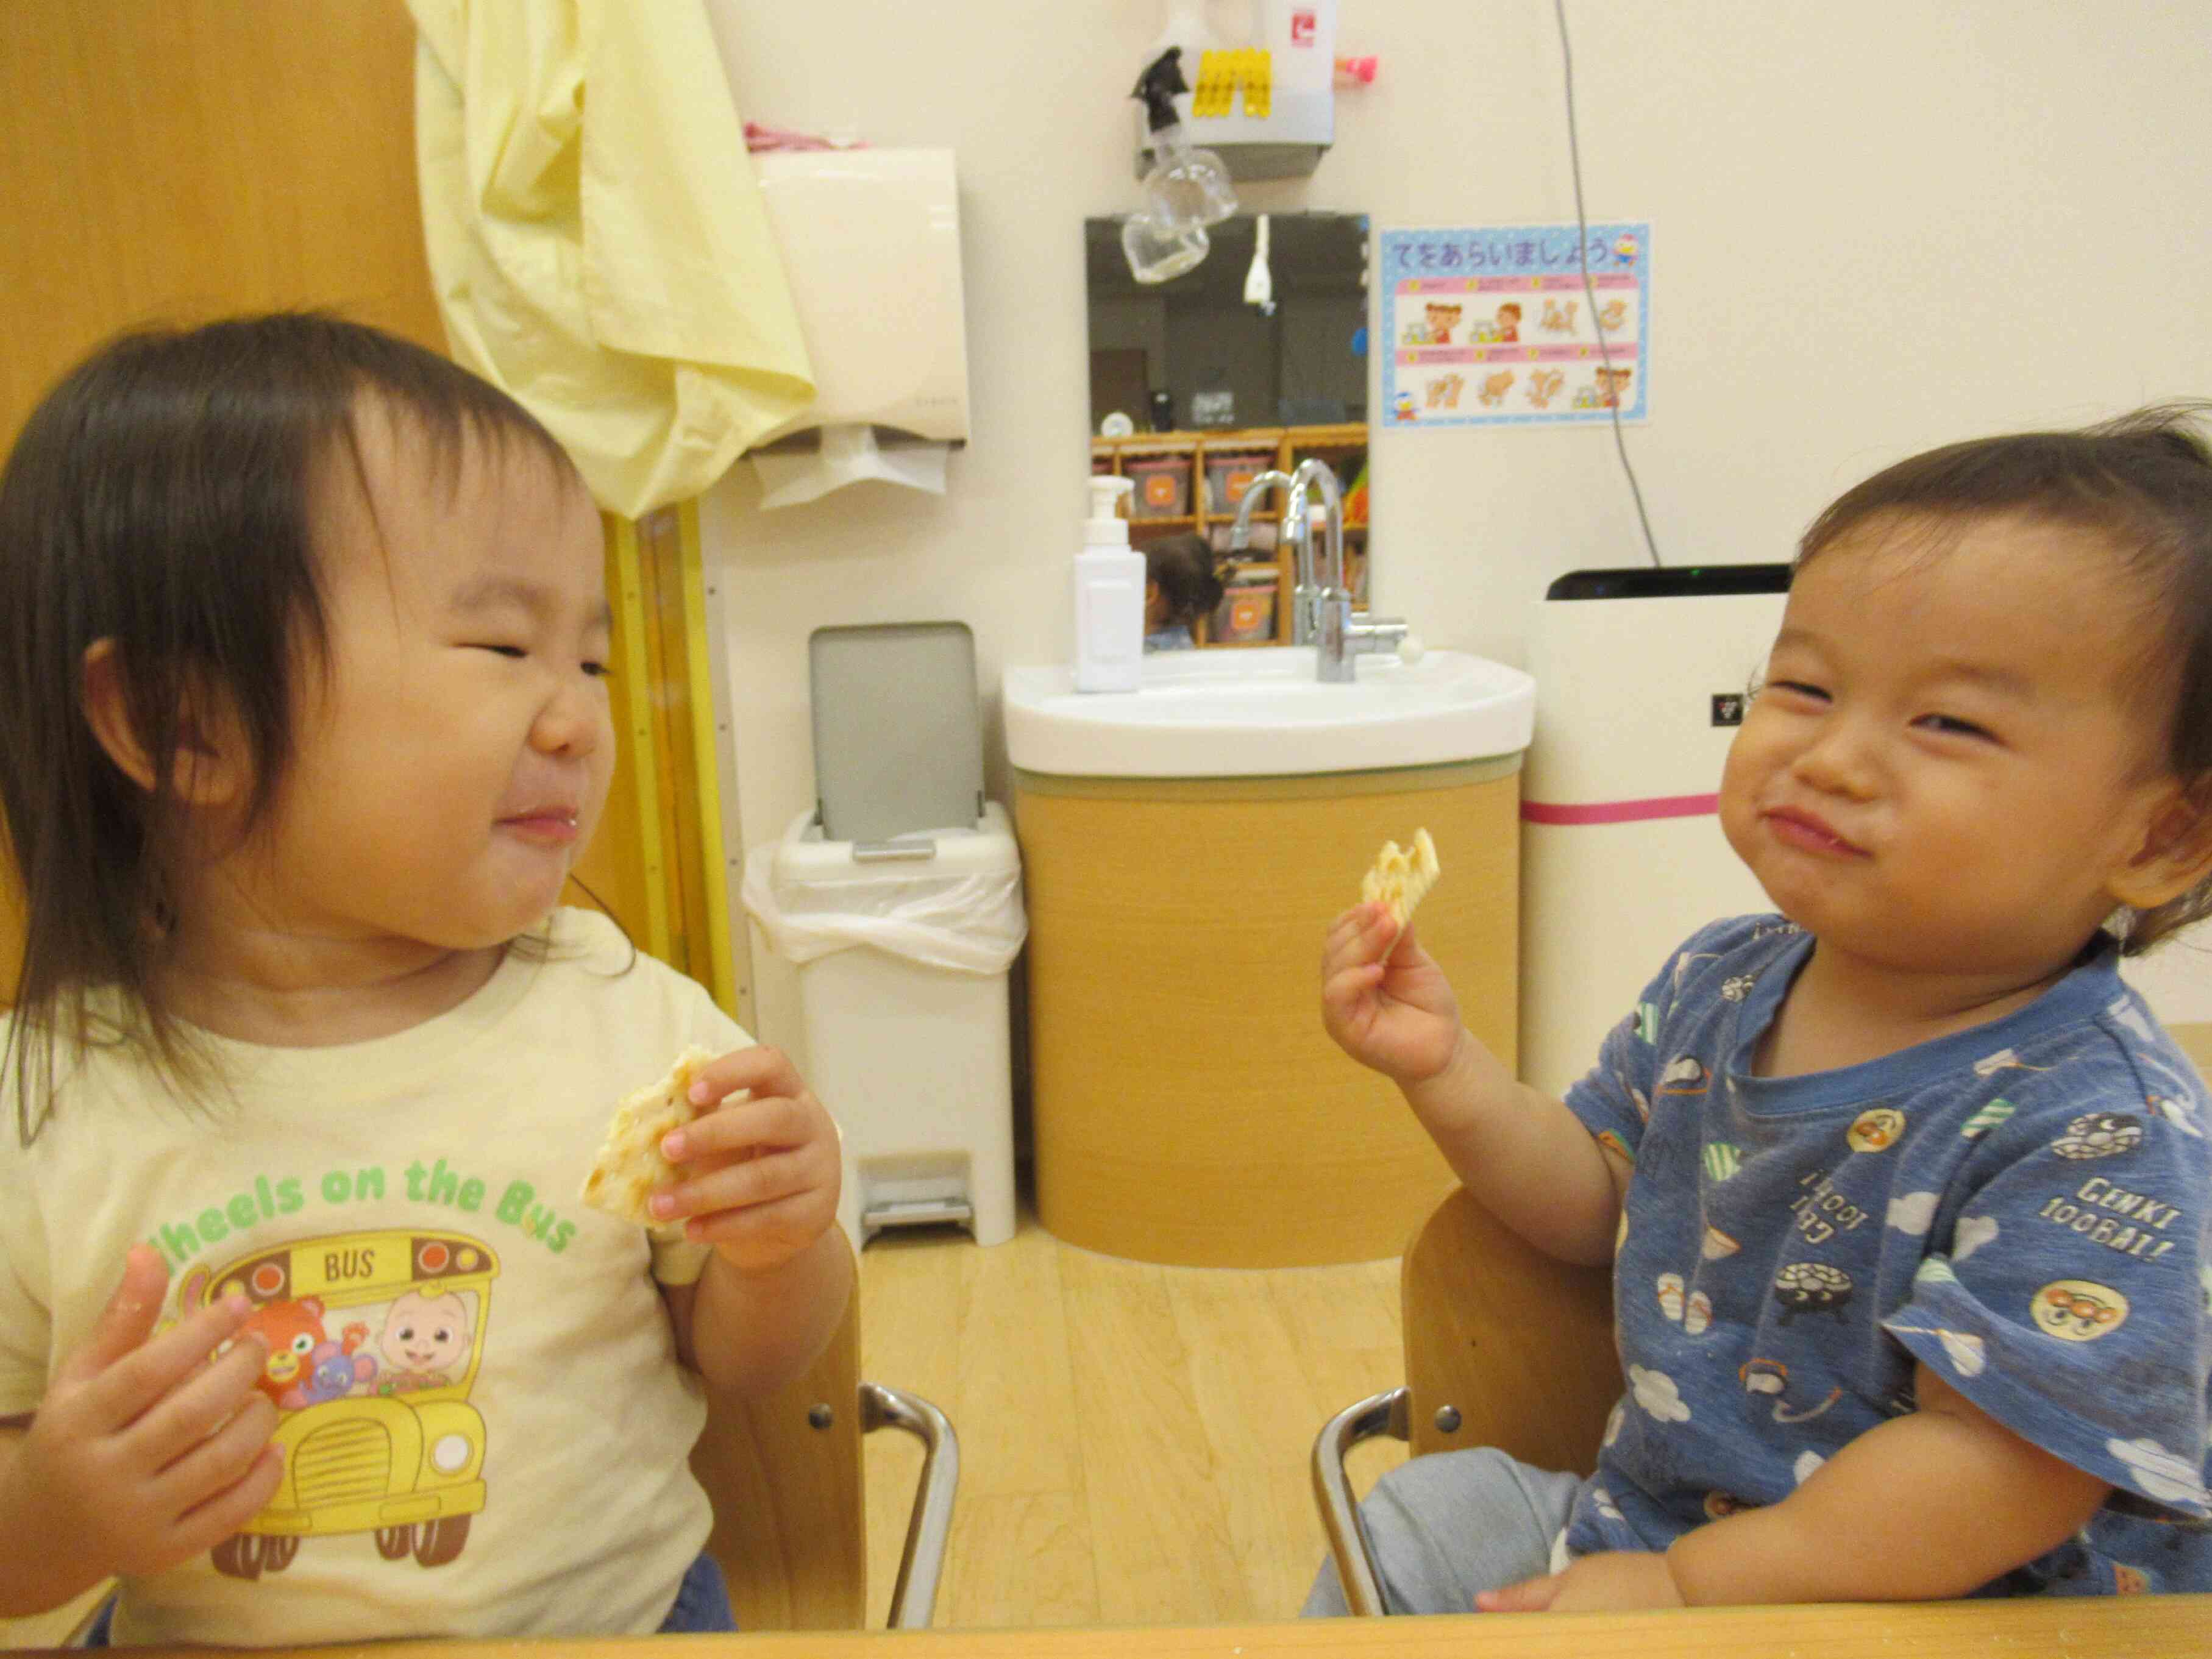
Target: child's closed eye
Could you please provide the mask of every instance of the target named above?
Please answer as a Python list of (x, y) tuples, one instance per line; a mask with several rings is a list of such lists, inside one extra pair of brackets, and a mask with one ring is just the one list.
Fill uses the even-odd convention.
[[(469, 644), (465, 648), (483, 651), (511, 660), (526, 660), (532, 654), (529, 647), (511, 644), (480, 641)], [(606, 662), (595, 659), (586, 659), (580, 661), (578, 666), (586, 677), (603, 679), (612, 678), (612, 668)]]
[(1920, 717), (1917, 723), (1923, 728), (1943, 735), (1994, 741), (1996, 736), (1986, 728), (1966, 720), (1943, 714), (1930, 714)]
[(1811, 683), (1784, 678), (1771, 678), (1760, 683), (1756, 689), (1758, 693), (1778, 692), (1793, 697), (1823, 702), (1829, 701), (1829, 695), (1826, 690)]

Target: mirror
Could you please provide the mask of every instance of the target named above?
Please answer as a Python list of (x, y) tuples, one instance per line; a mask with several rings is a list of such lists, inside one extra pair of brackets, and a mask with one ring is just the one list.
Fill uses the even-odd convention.
[(1235, 507), (1252, 477), (1271, 467), (1287, 471), (1309, 456), (1320, 456), (1336, 473), (1344, 495), (1346, 577), (1358, 605), (1364, 607), (1370, 562), (1368, 219), (1360, 214), (1307, 212), (1266, 215), (1270, 312), (1245, 301), (1261, 229), (1260, 216), (1241, 214), (1210, 228), (1211, 252), (1196, 268), (1162, 284), (1139, 284), (1131, 274), (1121, 245), (1120, 218), (1085, 221), (1092, 471), (1131, 477), (1132, 542), (1140, 548), (1171, 538), (1200, 538), (1225, 586), (1220, 604), (1190, 625), (1194, 645), (1288, 643), (1291, 551), (1276, 546), (1280, 492), (1255, 512), (1249, 556), (1226, 559)]

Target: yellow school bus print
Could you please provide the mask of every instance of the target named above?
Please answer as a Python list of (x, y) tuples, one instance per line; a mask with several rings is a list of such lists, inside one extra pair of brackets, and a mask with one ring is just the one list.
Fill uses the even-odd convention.
[(274, 1438), (285, 1453), (284, 1474), (270, 1504), (212, 1553), (218, 1571), (246, 1579), (285, 1569), (306, 1538), (370, 1532), (383, 1559), (436, 1567), (457, 1558), (485, 1500), (483, 1418), (467, 1401), (480, 1364), (497, 1255), (480, 1241), (455, 1234), (387, 1231), (325, 1236), (254, 1254), (186, 1278), (181, 1304), (186, 1309), (241, 1293), (254, 1305), (246, 1328), (266, 1339), (270, 1353), (259, 1385), (281, 1413)]

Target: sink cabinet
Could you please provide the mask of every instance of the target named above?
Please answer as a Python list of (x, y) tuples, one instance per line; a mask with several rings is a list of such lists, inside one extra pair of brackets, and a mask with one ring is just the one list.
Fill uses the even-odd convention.
[(1064, 1241), (1117, 1256), (1182, 1266), (1279, 1267), (1376, 1259), (1398, 1253), (1409, 1230), (1453, 1186), (1454, 1177), (1394, 1085), (1343, 1055), (1321, 1028), (1318, 964), (1328, 924), (1358, 897), (1358, 881), (1386, 838), (1403, 844), (1424, 825), (1436, 840), (1443, 873), (1415, 918), (1419, 938), (1452, 979), (1466, 1024), (1511, 1067), (1517, 1059), (1518, 756), (1465, 763), (1316, 776), (1163, 780), (1014, 774), (1013, 792), (1030, 911), (1029, 989), (1037, 1201), (1042, 1224)]

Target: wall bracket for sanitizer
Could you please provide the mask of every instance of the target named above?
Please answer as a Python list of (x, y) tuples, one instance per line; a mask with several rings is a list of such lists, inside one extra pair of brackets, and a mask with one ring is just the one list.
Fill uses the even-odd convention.
[[(1258, 37), (1239, 44), (1202, 41), (1185, 44), (1182, 68), (1193, 90), (1176, 99), (1190, 143), (1218, 153), (1234, 180), (1300, 177), (1312, 173), (1334, 139), (1336, 0), (1257, 0)], [(1152, 167), (1146, 118), (1139, 112), (1135, 173), (1143, 179)]]

